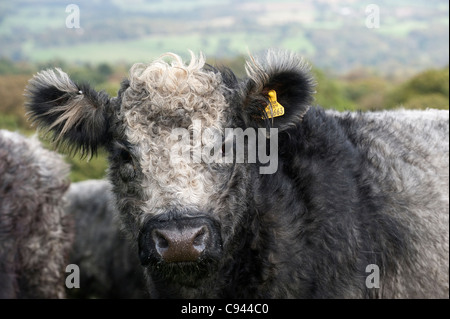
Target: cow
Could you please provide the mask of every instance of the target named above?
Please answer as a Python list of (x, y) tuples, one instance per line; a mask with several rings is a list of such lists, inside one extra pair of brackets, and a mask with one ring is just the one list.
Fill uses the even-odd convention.
[(65, 213), (73, 219), (75, 227), (75, 239), (69, 254), (69, 263), (79, 266), (79, 286), (68, 288), (67, 293), (68, 298), (87, 299), (138, 299), (147, 298), (144, 275), (138, 258), (136, 245), (129, 241), (121, 230), (117, 219), (118, 213), (115, 205), (110, 183), (105, 180), (87, 180), (72, 183), (65, 195), (66, 204)]
[(449, 237), (449, 112), (434, 110), (421, 111), (345, 112), (327, 111), (314, 103), (315, 82), (310, 73), (310, 65), (295, 54), (287, 51), (270, 50), (259, 56), (250, 56), (246, 64), (247, 78), (239, 79), (227, 67), (215, 67), (206, 63), (204, 54), (192, 54), (189, 63), (174, 53), (168, 53), (149, 63), (137, 63), (132, 66), (116, 97), (95, 90), (86, 83), (76, 83), (60, 68), (40, 71), (28, 82), (26, 107), (31, 121), (44, 131), (60, 150), (91, 156), (101, 147), (108, 152), (109, 170), (108, 174), (122, 223), (132, 241), (138, 245), (139, 258), (147, 279), (148, 290), (152, 298), (448, 298)]
[(68, 188), (70, 183), (68, 178), (69, 168), (60, 155), (44, 148), (36, 137), (28, 138), (18, 133), (0, 129), (0, 299), (65, 298), (65, 282), (69, 251), (73, 241), (73, 225), (70, 217), (65, 214), (65, 204), (64, 195)]

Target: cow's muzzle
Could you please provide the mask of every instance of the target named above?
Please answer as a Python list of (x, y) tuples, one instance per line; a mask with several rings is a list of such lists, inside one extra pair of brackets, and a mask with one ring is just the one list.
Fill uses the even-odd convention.
[(139, 252), (141, 263), (145, 266), (152, 263), (156, 263), (160, 265), (166, 263), (182, 263), (197, 262), (216, 257), (220, 254), (221, 246), (220, 233), (215, 222), (207, 217), (178, 217), (164, 220), (160, 218), (150, 220), (146, 223), (141, 231), (139, 238)]

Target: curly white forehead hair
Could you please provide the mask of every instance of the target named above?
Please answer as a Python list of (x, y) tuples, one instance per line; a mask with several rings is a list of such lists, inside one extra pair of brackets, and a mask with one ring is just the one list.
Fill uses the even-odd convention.
[[(152, 207), (179, 206), (192, 206), (196, 207), (207, 206), (211, 195), (218, 191), (215, 186), (216, 182), (207, 166), (203, 163), (181, 162), (173, 164), (170, 159), (172, 147), (180, 142), (173, 139), (173, 130), (179, 128), (187, 129), (191, 133), (198, 129), (197, 123), (201, 123), (202, 128), (207, 128), (223, 131), (225, 113), (227, 102), (223, 94), (225, 89), (220, 72), (205, 67), (205, 59), (202, 53), (196, 57), (191, 51), (191, 59), (189, 63), (185, 63), (180, 56), (172, 53), (166, 53), (156, 60), (148, 64), (138, 63), (131, 68), (129, 76), (129, 86), (123, 94), (121, 109), (122, 119), (124, 123), (126, 140), (134, 146), (134, 151), (139, 153), (138, 157), (145, 177), (145, 189), (150, 189), (147, 193), (148, 205)], [(195, 151), (201, 149), (205, 140), (200, 144), (185, 145)]]
[[(147, 93), (146, 100), (151, 100), (151, 111), (158, 113), (163, 110), (165, 114), (175, 112), (181, 108), (188, 112), (197, 111), (207, 112), (219, 103), (223, 103), (221, 96), (220, 88), (222, 81), (220, 74), (204, 68), (205, 64), (205, 56), (200, 53), (198, 57), (191, 52), (191, 60), (187, 65), (181, 57), (173, 53), (168, 53), (164, 54), (154, 61), (148, 64), (140, 63), (134, 64), (130, 70), (129, 74), (130, 88), (134, 93), (138, 92), (143, 92)], [(126, 94), (123, 106), (127, 106)], [(135, 96), (133, 93), (132, 100), (135, 101)]]

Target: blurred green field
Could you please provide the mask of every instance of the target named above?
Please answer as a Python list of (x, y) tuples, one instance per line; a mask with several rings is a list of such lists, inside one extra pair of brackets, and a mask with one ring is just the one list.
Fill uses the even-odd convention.
[[(53, 19), (52, 17), (56, 16), (60, 13), (61, 9), (57, 7), (43, 7), (37, 15), (35, 8), (24, 6), (20, 6), (15, 9), (12, 14), (5, 16), (2, 21), (0, 31), (0, 35), (5, 34), (12, 34), (19, 29), (24, 29), (29, 32), (36, 33), (49, 29), (63, 27), (65, 22), (64, 17), (60, 19)], [(0, 10), (2, 9), (0, 5)]]
[[(128, 62), (132, 61), (137, 62), (143, 62), (150, 61), (159, 56), (165, 52), (174, 52), (186, 58), (189, 54), (188, 49), (196, 52), (202, 52), (209, 57), (215, 56), (216, 52), (220, 52), (224, 55), (229, 55), (234, 56), (236, 51), (241, 54), (247, 54), (247, 49), (251, 48), (256, 51), (264, 50), (266, 46), (265, 40), (268, 36), (273, 37), (277, 35), (265, 34), (249, 34), (242, 32), (233, 34), (224, 32), (218, 34), (213, 38), (204, 38), (201, 34), (179, 35), (171, 35), (165, 36), (155, 35), (133, 40), (115, 41), (106, 41), (101, 43), (101, 50), (97, 43), (77, 44), (73, 45), (69, 44), (56, 47), (40, 48), (36, 48), (30, 43), (24, 43), (22, 47), (24, 53), (31, 57), (31, 61), (36, 62), (42, 62), (54, 60), (63, 60), (79, 62), (87, 62), (95, 64), (100, 63), (116, 63), (117, 61)], [(297, 39), (284, 38), (280, 43), (280, 47), (287, 48), (295, 52), (306, 52), (312, 54), (314, 53), (314, 47), (307, 38)], [(173, 50), (180, 47), (187, 48), (182, 50)], [(233, 37), (233, 41), (229, 40)]]

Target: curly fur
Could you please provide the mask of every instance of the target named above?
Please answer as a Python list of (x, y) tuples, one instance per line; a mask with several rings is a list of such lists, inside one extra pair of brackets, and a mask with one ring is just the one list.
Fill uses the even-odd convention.
[(36, 138), (28, 139), (16, 133), (0, 130), (0, 298), (65, 298), (65, 270), (68, 254), (72, 240), (72, 229), (71, 220), (64, 213), (65, 202), (63, 196), (69, 186), (68, 175), (69, 168), (64, 162), (60, 156), (43, 148)]
[[(226, 103), (223, 93), (224, 88), (219, 73), (203, 69), (205, 62), (202, 55), (197, 60), (194, 55), (189, 65), (185, 65), (177, 55), (169, 54), (172, 59), (171, 63), (166, 62), (161, 58), (147, 65), (137, 64), (130, 69), (130, 84), (123, 94), (121, 108), (125, 130), (125, 138), (127, 142), (133, 145), (134, 156), (139, 159), (139, 164), (143, 174), (142, 187), (146, 201), (142, 216), (135, 219), (143, 224), (151, 207), (152, 212), (167, 212), (168, 206), (200, 208), (207, 209), (209, 194), (218, 193), (219, 178), (201, 163), (191, 163), (183, 161), (177, 164), (174, 170), (174, 165), (170, 160), (170, 153), (172, 146), (179, 141), (172, 138), (172, 130), (176, 128), (185, 128), (194, 134), (198, 134), (194, 124), (195, 120), (201, 121), (201, 125), (221, 131)], [(192, 146), (192, 152), (196, 152), (203, 146), (199, 143)]]
[[(122, 223), (132, 239), (136, 241), (149, 236), (140, 236), (155, 221), (166, 221), (198, 217), (209, 221), (220, 237), (219, 253), (209, 265), (157, 264), (144, 267), (151, 297), (205, 298), (448, 298), (449, 280), (448, 276), (449, 154), (449, 112), (431, 110), (419, 112), (399, 111), (372, 113), (339, 113), (312, 106), (314, 83), (303, 60), (290, 53), (270, 51), (264, 57), (251, 59), (247, 65), (248, 79), (238, 80), (228, 69), (217, 69), (205, 64), (203, 56), (193, 57), (187, 65), (177, 55), (169, 54), (170, 62), (160, 59), (147, 65), (137, 64), (130, 71), (129, 79), (124, 81), (117, 97), (102, 104), (107, 125), (82, 127), (80, 131), (91, 130), (84, 139), (77, 135), (79, 145), (89, 145), (92, 135), (109, 151), (109, 173)], [(259, 174), (260, 163), (209, 164), (201, 162), (171, 164), (169, 154), (174, 141), (169, 136), (173, 128), (185, 128), (194, 136), (194, 119), (213, 129), (274, 127), (278, 129), (278, 168), (272, 176)], [(58, 118), (33, 102), (46, 97), (37, 90), (27, 105), (32, 118), (42, 117), (38, 124), (48, 126)], [(279, 101), (285, 108), (285, 115), (269, 120), (264, 110), (268, 102), (267, 92), (272, 89), (276, 90)], [(380, 270), (380, 288), (366, 287), (366, 266), (376, 264)], [(35, 81), (57, 90), (57, 86), (38, 77)], [(70, 127), (63, 139), (74, 142)]]

